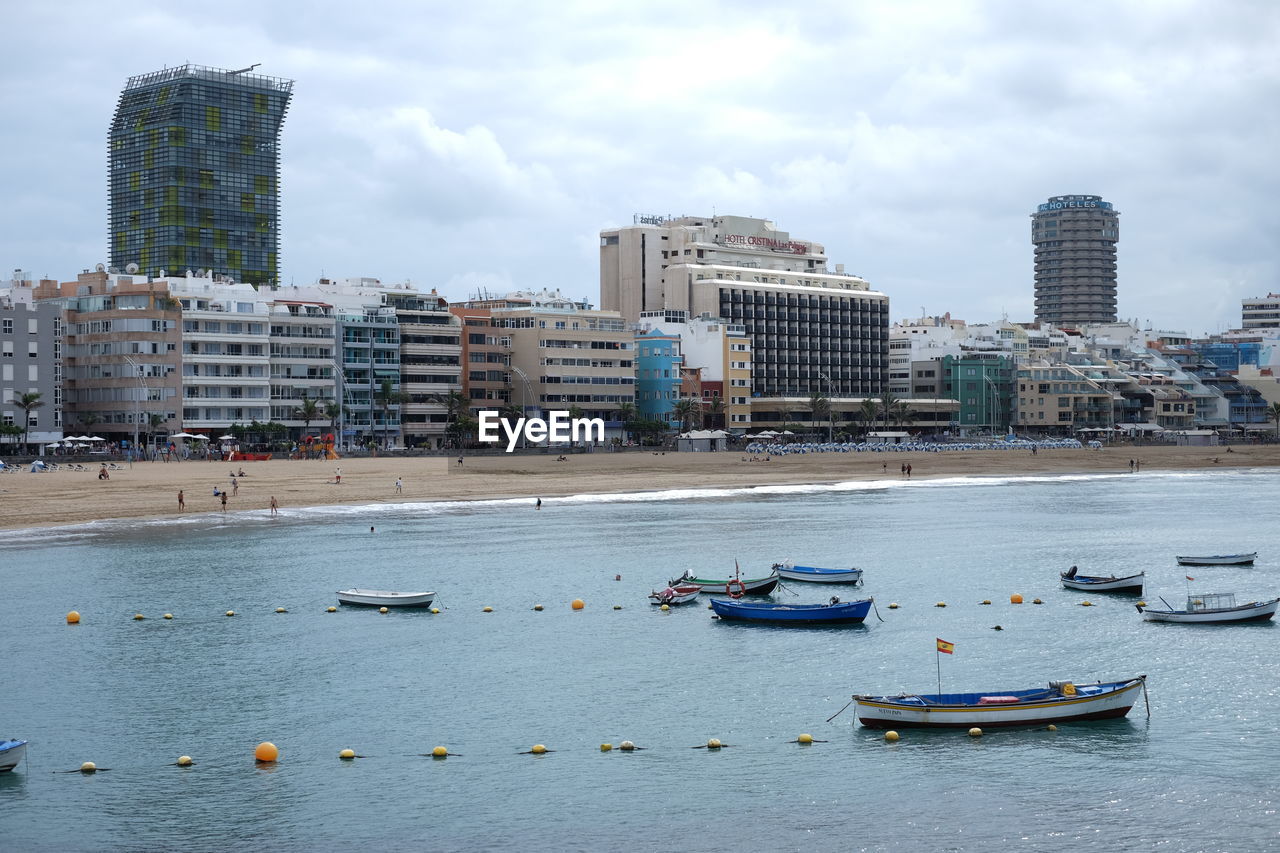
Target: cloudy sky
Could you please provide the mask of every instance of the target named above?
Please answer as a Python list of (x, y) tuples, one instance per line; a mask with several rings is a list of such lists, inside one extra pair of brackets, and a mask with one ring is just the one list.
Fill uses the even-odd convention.
[(893, 319), (946, 312), (969, 320), (1028, 319), (1034, 314), (1029, 214), (1052, 194), (1100, 194), (1121, 212), (1119, 313), (1160, 328), (1205, 332), (1239, 326), (1241, 298), (1280, 291), (1280, 5), (1269, 0), (1060, 2), (629, 2), (307, 2), (129, 3), (8, 0), (0, 6), (6, 48), (0, 66), (0, 267), (66, 280), (106, 258), (106, 134), (119, 89), (133, 75), (187, 62), (229, 69), (262, 63), (257, 72), (297, 81), (283, 136), (281, 267), (285, 282), (360, 275), (437, 287), (452, 299), (476, 292), (549, 287), (598, 302), (598, 233), (639, 213), (755, 216), (772, 219), (796, 238), (824, 243), (829, 256), (891, 296)]

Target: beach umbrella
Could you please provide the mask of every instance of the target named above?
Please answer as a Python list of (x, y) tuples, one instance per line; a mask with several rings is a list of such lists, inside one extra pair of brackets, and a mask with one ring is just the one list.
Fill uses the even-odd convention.
[(83, 438), (84, 441), (93, 442), (98, 442), (107, 441), (104, 438), (95, 436), (89, 436)]
[(219, 436), (219, 440), (235, 440), (236, 436), (229, 434), (225, 435)]
[(190, 437), (196, 440), (209, 440), (208, 436), (196, 434), (192, 434)]
[(179, 439), (184, 439), (195, 438), (198, 436), (185, 432), (170, 434), (170, 438)]
[(50, 443), (46, 445), (47, 447), (54, 448), (62, 446), (60, 442), (55, 441)]

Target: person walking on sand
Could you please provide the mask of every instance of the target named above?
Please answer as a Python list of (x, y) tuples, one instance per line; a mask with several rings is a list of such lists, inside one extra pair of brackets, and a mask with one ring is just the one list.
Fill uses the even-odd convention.
[(909, 480), (912, 473), (912, 468), (911, 464), (906, 464), (906, 474)]
[(236, 477), (232, 475), (230, 481), (232, 488), (232, 496), (238, 495), (238, 481)]
[(178, 503), (178, 508), (180, 512), (185, 511), (185, 502), (184, 491), (180, 489), (178, 493), (177, 499)]
[(395, 490), (396, 494), (402, 494), (403, 483), (402, 482), (402, 478), (397, 477), (395, 484)]
[(224, 514), (226, 511), (228, 496), (228, 494), (225, 490), (220, 493), (221, 507)]
[(270, 498), (270, 514), (273, 516), (277, 515), (278, 511), (278, 503), (276, 498), (273, 494)]
[(464, 462), (463, 457), (459, 456), (458, 460), (458, 464), (459, 466), (463, 466)]
[(541, 498), (537, 498), (535, 506), (535, 509), (540, 510), (542, 505), (542, 503)]
[(1131, 473), (1134, 471), (1135, 467), (1135, 462), (1132, 458), (1129, 461), (1129, 466)]
[(341, 468), (339, 467), (335, 469), (335, 484), (340, 484), (341, 480)]

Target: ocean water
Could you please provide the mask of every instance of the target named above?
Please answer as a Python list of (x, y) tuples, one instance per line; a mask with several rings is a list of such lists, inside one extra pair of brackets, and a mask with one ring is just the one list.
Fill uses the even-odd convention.
[[(1189, 590), (1235, 592), (1242, 599), (1280, 596), (1280, 474), (1262, 469), (1179, 474), (927, 480), (555, 499), (443, 504), (292, 510), (275, 519), (256, 513), (0, 534), (0, 644), (7, 665), (0, 700), (0, 735), (30, 740), (27, 763), (0, 778), (0, 848), (15, 850), (691, 850), (1274, 850), (1279, 846), (1280, 628), (1273, 624), (1208, 627), (1144, 623), (1127, 597), (1062, 590), (1056, 573), (1074, 564), (1093, 574), (1147, 572), (1149, 598), (1179, 602)], [(932, 692), (938, 683), (937, 637), (956, 645), (940, 662), (943, 689), (991, 691), (1149, 675), (1150, 718), (1140, 702), (1125, 720), (985, 734), (904, 731), (895, 745), (839, 713), (852, 693)], [(680, 573), (753, 573), (786, 558), (814, 565), (864, 567), (865, 589), (879, 604), (865, 627), (792, 629), (718, 623), (702, 604), (660, 612), (644, 596)], [(437, 591), (441, 614), (328, 607), (347, 586)], [(1175, 553), (1259, 550), (1255, 567), (1178, 568)], [(794, 583), (775, 598), (821, 602), (834, 590)], [(255, 765), (253, 747), (268, 739), (282, 750), (276, 765)], [(599, 744), (627, 739), (643, 751), (601, 753)], [(88, 759), (109, 770), (89, 777), (72, 771)], [(442, 762), (421, 756), (440, 744), (455, 754)], [(717, 752), (695, 748), (714, 736), (730, 746)], [(180, 754), (194, 756), (195, 768), (172, 766)], [(824, 743), (792, 743), (804, 731)], [(364, 758), (338, 761), (347, 746)], [(522, 755), (538, 742), (551, 753)], [(62, 621), (75, 608), (83, 624)]]

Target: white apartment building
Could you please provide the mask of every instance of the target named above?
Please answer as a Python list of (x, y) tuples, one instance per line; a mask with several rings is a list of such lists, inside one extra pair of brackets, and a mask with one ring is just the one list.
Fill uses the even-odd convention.
[(1280, 329), (1280, 294), (1268, 293), (1267, 297), (1253, 298), (1242, 299), (1242, 329)]

